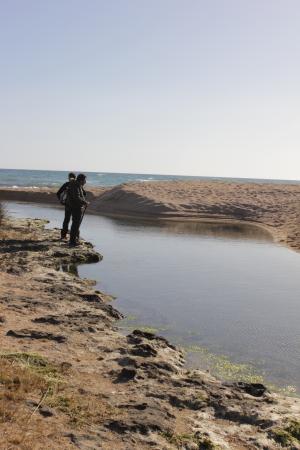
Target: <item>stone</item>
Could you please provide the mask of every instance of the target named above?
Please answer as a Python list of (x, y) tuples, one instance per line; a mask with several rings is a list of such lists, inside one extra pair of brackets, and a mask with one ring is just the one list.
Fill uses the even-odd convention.
[(133, 380), (137, 374), (137, 370), (136, 369), (124, 367), (119, 374), (116, 381), (117, 382), (121, 383), (122, 382), (127, 382)]
[(158, 343), (162, 344), (175, 350), (177, 350), (176, 347), (169, 343), (167, 339), (150, 332), (147, 332), (140, 330), (137, 329), (127, 336), (128, 341), (131, 343), (139, 343), (143, 342), (144, 339), (148, 340), (155, 341)]
[(53, 325), (57, 325), (63, 323), (63, 318), (55, 316), (44, 316), (46, 317), (41, 317), (33, 319), (32, 322), (37, 323), (45, 323)]
[(44, 417), (51, 417), (55, 415), (54, 411), (50, 408), (46, 406), (41, 406), (38, 408), (38, 412)]
[(154, 347), (149, 344), (139, 344), (135, 346), (134, 346), (132, 350), (131, 349), (131, 354), (138, 356), (145, 357), (155, 357), (157, 354), (157, 352)]
[(169, 412), (168, 408), (162, 406), (156, 401), (153, 400), (145, 403), (118, 405), (126, 409), (127, 417), (108, 421), (105, 426), (118, 434), (135, 433), (140, 433), (145, 435), (152, 431), (161, 432), (172, 433), (175, 426), (175, 416)]
[(57, 341), (55, 342), (61, 343), (65, 342), (67, 339), (66, 337), (62, 335), (58, 335), (48, 332), (41, 331), (35, 330), (22, 329), (22, 330), (15, 331), (13, 330), (9, 330), (5, 335), (17, 338), (38, 339), (43, 339)]
[(244, 391), (248, 394), (256, 397), (260, 397), (264, 395), (267, 391), (267, 387), (260, 383), (253, 383), (237, 382), (236, 385), (238, 388)]

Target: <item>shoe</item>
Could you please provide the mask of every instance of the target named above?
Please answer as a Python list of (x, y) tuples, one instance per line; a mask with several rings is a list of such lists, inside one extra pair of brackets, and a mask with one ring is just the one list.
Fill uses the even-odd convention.
[(75, 241), (76, 242), (69, 242), (69, 247), (76, 247), (80, 245), (79, 243)]

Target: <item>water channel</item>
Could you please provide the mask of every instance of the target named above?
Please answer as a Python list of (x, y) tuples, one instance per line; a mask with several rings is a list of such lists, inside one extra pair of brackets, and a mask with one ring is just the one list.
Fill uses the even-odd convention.
[[(115, 296), (114, 305), (128, 317), (119, 324), (125, 332), (137, 327), (155, 331), (188, 350), (188, 365), (210, 368), (222, 377), (222, 369), (238, 376), (244, 371), (250, 376), (253, 368), (269, 382), (282, 386), (294, 386), (300, 393), (300, 255), (284, 247), (274, 244), (270, 235), (260, 228), (248, 226), (169, 222), (165, 223), (123, 220), (91, 215), (86, 215), (82, 228), (82, 235), (94, 244), (96, 248), (104, 257), (101, 263), (79, 266), (79, 276), (95, 279), (99, 289)], [(60, 227), (63, 215), (63, 210), (45, 206), (8, 202), (7, 207), (10, 214), (17, 217), (36, 217), (50, 220), (50, 226)]]

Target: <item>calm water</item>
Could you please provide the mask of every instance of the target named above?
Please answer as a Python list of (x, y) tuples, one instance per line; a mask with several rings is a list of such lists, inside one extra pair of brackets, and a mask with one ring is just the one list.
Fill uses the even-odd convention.
[[(100, 289), (116, 296), (115, 306), (129, 316), (126, 326), (142, 325), (155, 328), (174, 342), (207, 348), (213, 354), (226, 355), (234, 362), (254, 364), (267, 380), (282, 385), (295, 385), (300, 391), (300, 276), (300, 255), (285, 248), (272, 243), (268, 234), (255, 228), (181, 223), (158, 224), (119, 220), (95, 216), (85, 216), (82, 233), (104, 256), (103, 262), (97, 264), (81, 266), (79, 272), (81, 276), (97, 280)], [(10, 203), (8, 209), (14, 216), (48, 218), (52, 226), (61, 226), (62, 210), (34, 205)], [(197, 352), (190, 359), (197, 365)]]
[[(4, 169), (0, 169), (0, 186), (20, 187), (29, 186), (38, 188), (47, 186), (52, 187), (61, 185), (67, 178), (68, 172), (64, 171), (29, 170)], [(149, 181), (147, 182), (166, 180), (209, 180), (232, 181), (238, 181), (238, 178), (225, 178), (203, 177), (197, 177), (173, 175), (141, 174), (115, 173), (95, 172), (86, 172), (88, 179), (88, 184), (94, 186), (111, 186), (123, 183), (137, 181)], [(242, 179), (243, 182), (258, 182), (262, 183), (266, 182), (277, 183), (299, 183), (299, 181), (267, 180)]]

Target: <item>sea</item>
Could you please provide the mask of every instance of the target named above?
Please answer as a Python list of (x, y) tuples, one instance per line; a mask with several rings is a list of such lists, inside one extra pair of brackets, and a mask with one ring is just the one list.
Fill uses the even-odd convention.
[[(120, 184), (131, 182), (142, 182), (165, 181), (176, 180), (187, 181), (192, 180), (233, 182), (236, 181), (247, 183), (256, 183), (295, 184), (300, 184), (300, 180), (282, 180), (262, 179), (240, 178), (207, 177), (199, 176), (169, 175), (158, 174), (128, 173), (120, 173), (102, 172), (84, 172), (87, 176), (87, 185), (96, 186), (114, 186)], [(38, 170), (12, 169), (0, 169), (0, 186), (7, 187), (15, 187), (16, 189), (20, 187), (30, 187), (34, 188), (47, 187), (55, 187), (59, 186), (66, 181), (69, 171)]]

